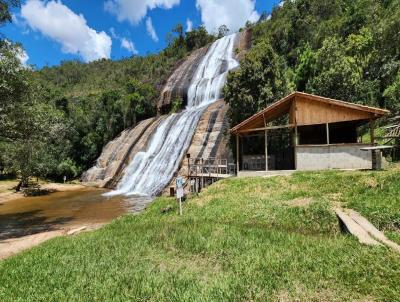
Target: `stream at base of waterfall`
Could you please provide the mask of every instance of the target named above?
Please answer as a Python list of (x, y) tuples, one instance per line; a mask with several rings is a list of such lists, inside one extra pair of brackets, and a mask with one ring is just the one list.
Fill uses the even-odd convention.
[(168, 116), (158, 127), (151, 138), (146, 151), (137, 153), (128, 165), (122, 178), (115, 191), (107, 192), (105, 196), (125, 195), (154, 196), (161, 192), (170, 182), (190, 144), (197, 125), (201, 116), (208, 106), (221, 98), (223, 90), (229, 71), (239, 66), (239, 62), (234, 57), (234, 45), (237, 34), (233, 34), (222, 38), (213, 43), (197, 68), (188, 90), (187, 108), (181, 112)]

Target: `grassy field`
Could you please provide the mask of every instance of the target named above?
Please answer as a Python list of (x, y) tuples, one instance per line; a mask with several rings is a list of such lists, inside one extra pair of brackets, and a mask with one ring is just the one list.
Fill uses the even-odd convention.
[[(178, 216), (175, 201), (169, 198), (159, 198), (142, 214), (122, 217), (98, 231), (67, 238), (57, 238), (29, 251), (0, 263), (0, 301), (400, 301), (400, 255), (384, 247), (364, 247), (350, 236), (341, 234), (332, 207), (342, 205), (356, 209), (396, 240), (400, 240), (400, 172), (395, 170), (384, 172), (339, 172), (299, 173), (289, 177), (234, 179), (222, 181), (186, 202), (183, 217)], [(161, 210), (170, 204), (174, 210), (163, 214)]]

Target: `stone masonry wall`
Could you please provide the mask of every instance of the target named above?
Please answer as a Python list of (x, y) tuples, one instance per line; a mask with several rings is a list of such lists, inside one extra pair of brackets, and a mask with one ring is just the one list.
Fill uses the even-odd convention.
[(297, 170), (301, 171), (310, 170), (342, 169), (372, 169), (372, 157), (371, 152), (359, 150), (360, 148), (365, 147), (365, 144), (349, 144), (347, 145), (335, 145), (303, 146), (297, 146)]

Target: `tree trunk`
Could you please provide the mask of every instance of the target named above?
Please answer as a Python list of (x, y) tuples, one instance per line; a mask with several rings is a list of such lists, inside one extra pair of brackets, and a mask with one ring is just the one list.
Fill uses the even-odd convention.
[(21, 180), (16, 187), (16, 192), (20, 192), (21, 188), (23, 183), (22, 180)]

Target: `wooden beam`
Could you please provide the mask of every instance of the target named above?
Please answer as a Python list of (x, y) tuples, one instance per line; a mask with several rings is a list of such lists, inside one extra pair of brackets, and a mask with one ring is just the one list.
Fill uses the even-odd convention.
[(296, 127), (292, 124), (287, 124), (289, 125), (284, 125), (274, 126), (258, 128), (251, 129), (247, 129), (238, 131), (238, 133), (244, 133), (260, 131), (271, 130), (281, 129), (288, 128), (292, 128)]

